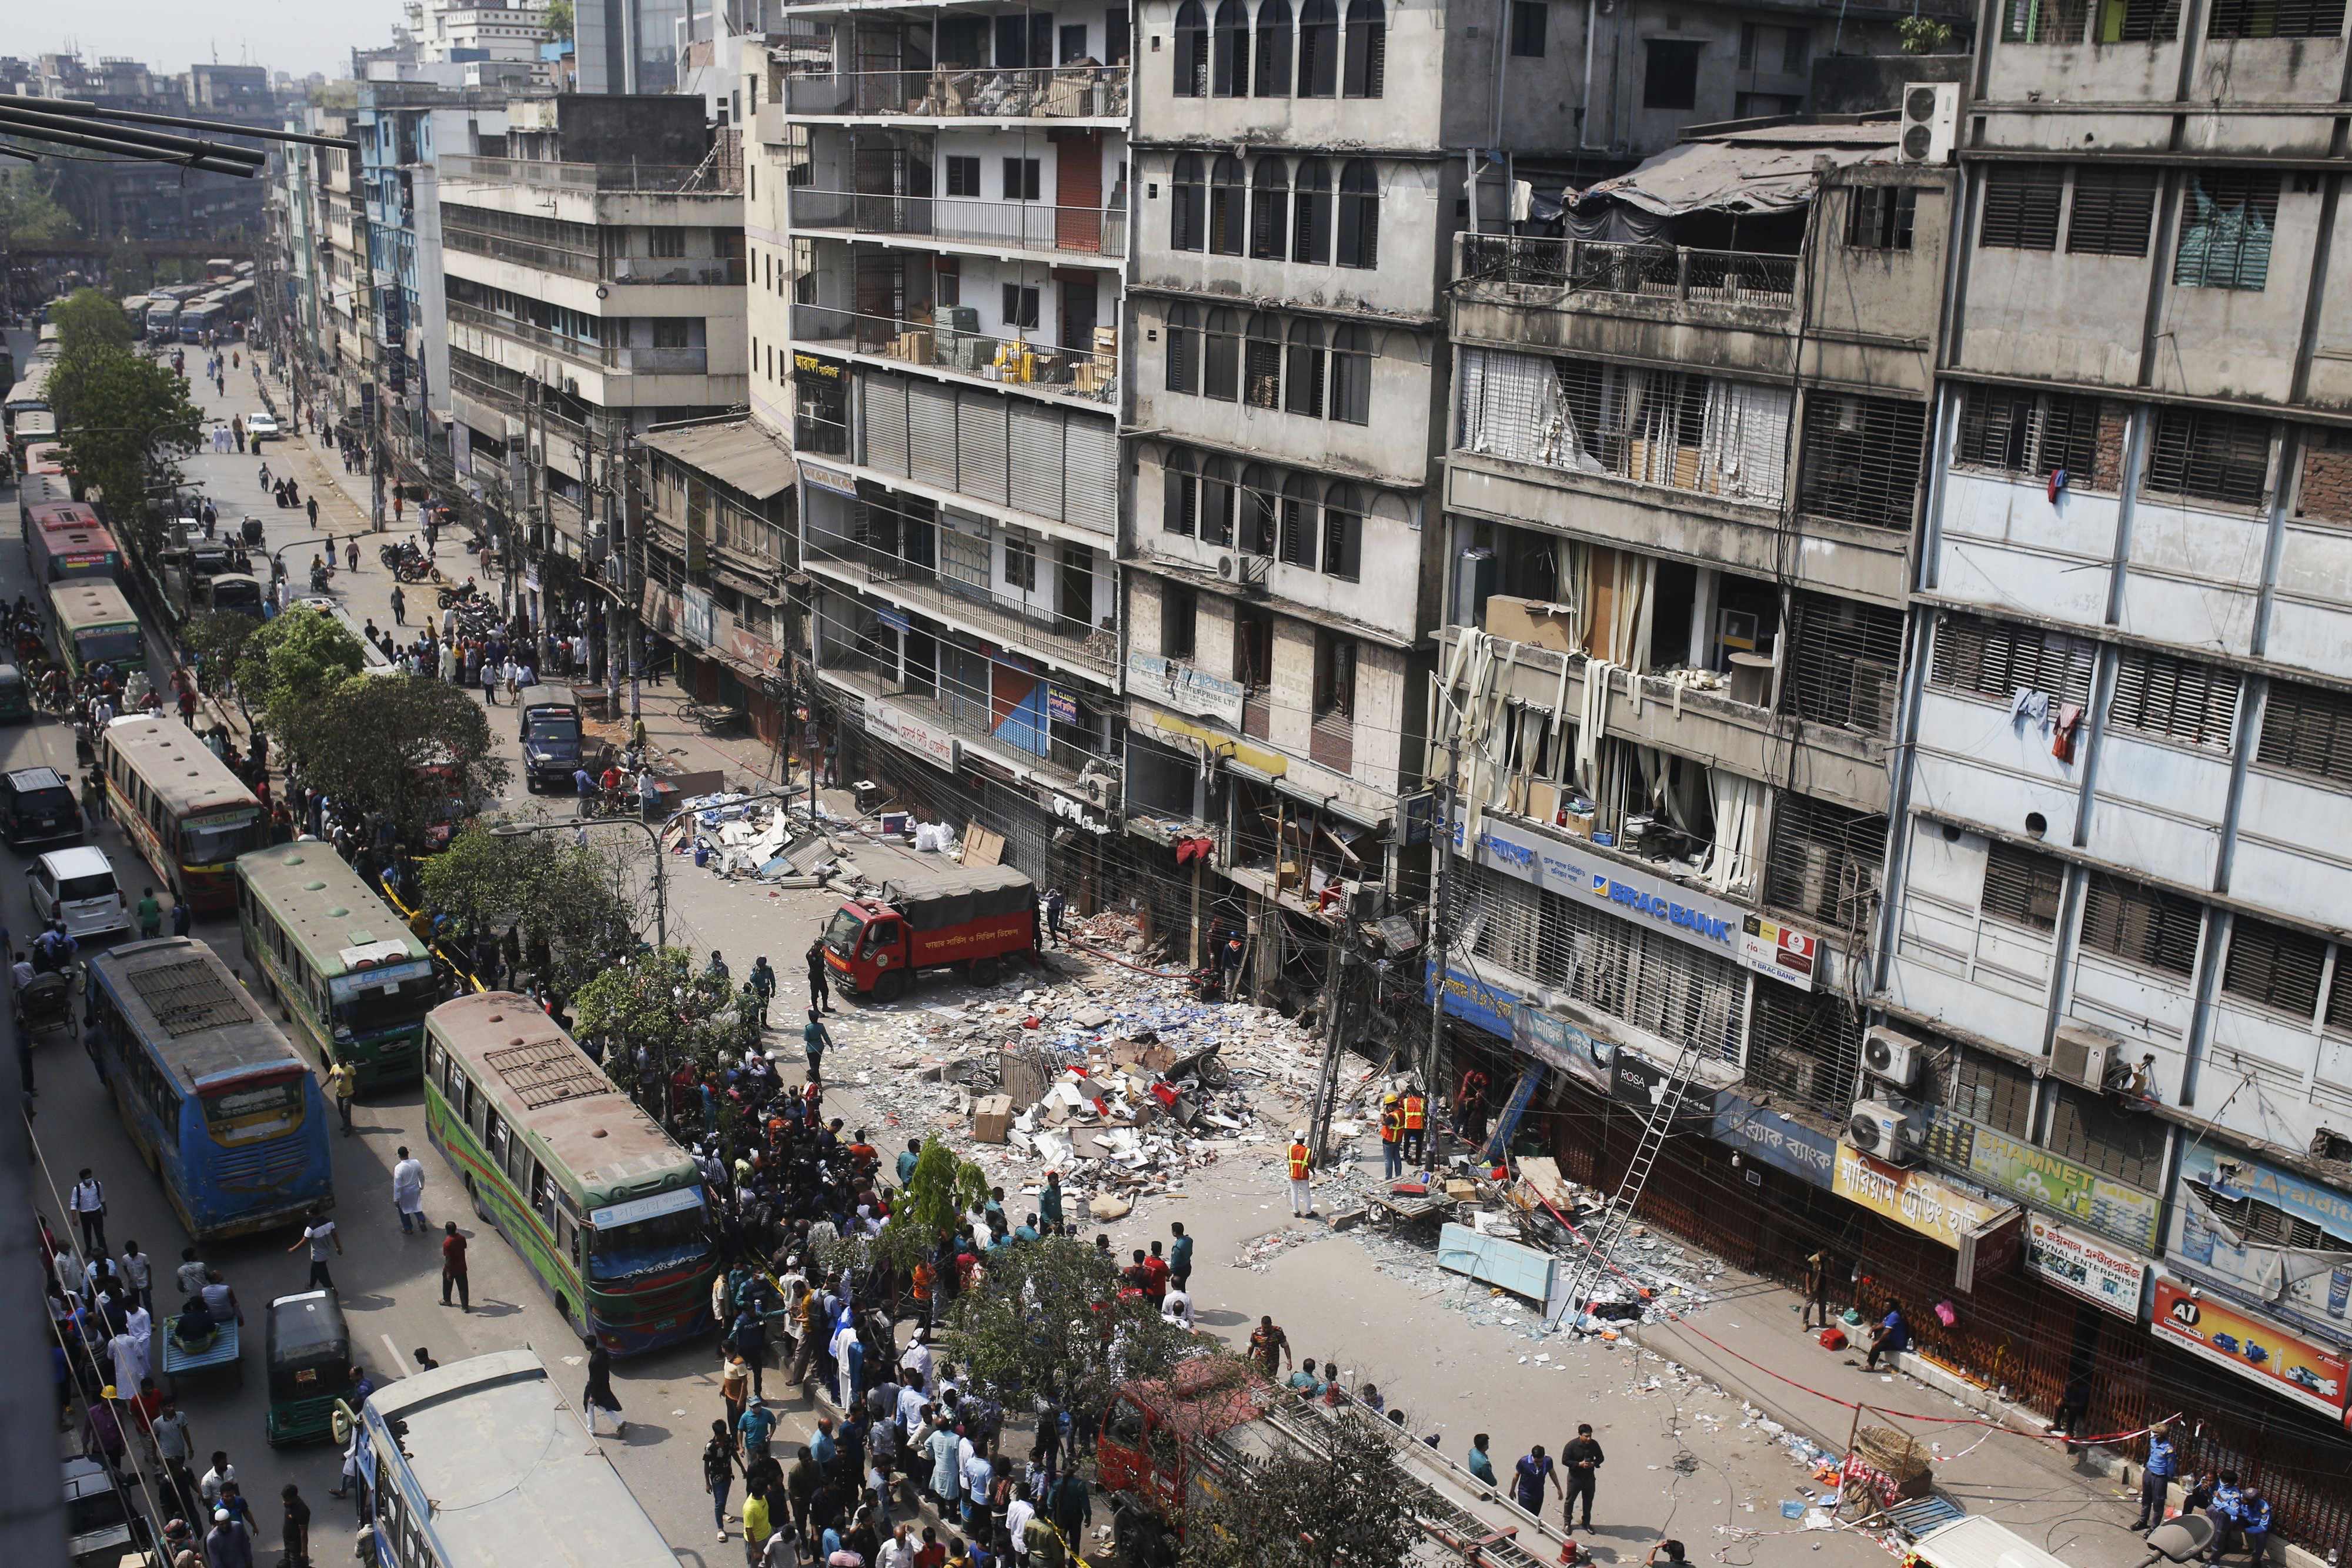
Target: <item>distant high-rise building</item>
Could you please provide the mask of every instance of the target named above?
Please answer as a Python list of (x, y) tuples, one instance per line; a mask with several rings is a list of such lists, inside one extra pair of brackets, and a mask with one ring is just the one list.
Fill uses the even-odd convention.
[(675, 90), (679, 81), (678, 29), (688, 15), (688, 0), (579, 0), (575, 7), (578, 90), (584, 93), (658, 93)]

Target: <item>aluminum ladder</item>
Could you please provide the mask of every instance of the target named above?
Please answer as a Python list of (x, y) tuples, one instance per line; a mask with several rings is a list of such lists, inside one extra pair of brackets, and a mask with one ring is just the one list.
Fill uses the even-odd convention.
[(1612, 1267), (1614, 1251), (1624, 1237), (1689, 1083), (1695, 1076), (1700, 1058), (1696, 1041), (1686, 1040), (1656, 1094), (1637, 1147), (1617, 1190), (1587, 1230), (1585, 1249), (1572, 1261), (1567, 1280), (1556, 1297), (1558, 1310), (1549, 1316), (1547, 1326), (1557, 1328), (1561, 1322), (1580, 1320), (1603, 1272)]
[[(1507, 1490), (1487, 1487), (1450, 1459), (1402, 1430), (1367, 1415), (1361, 1419), (1387, 1440), (1400, 1465), (1400, 1479), (1425, 1550), (1418, 1550), (1407, 1560), (1422, 1568), (1558, 1568), (1569, 1539), (1540, 1518), (1517, 1508)], [(1324, 1434), (1342, 1415), (1308, 1403), (1270, 1410), (1269, 1423), (1308, 1451), (1328, 1455), (1330, 1446)]]

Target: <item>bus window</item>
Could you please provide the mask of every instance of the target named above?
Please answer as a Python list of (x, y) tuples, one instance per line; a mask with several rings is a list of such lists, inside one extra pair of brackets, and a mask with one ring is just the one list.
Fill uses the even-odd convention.
[(450, 1071), (446, 1097), (451, 1117), (461, 1124), (467, 1120), (467, 1108), (471, 1087), (470, 1082), (453, 1061)]
[(510, 1130), (503, 1163), (508, 1176), (518, 1195), (528, 1192), (533, 1163), (525, 1138)]
[(428, 1082), (433, 1086), (446, 1091), (446, 1083), (443, 1074), (446, 1055), (438, 1042), (428, 1040), (426, 1048), (425, 1071)]
[(503, 1170), (506, 1164), (508, 1135), (506, 1124), (495, 1112), (487, 1112), (488, 1123), (485, 1145), (492, 1163)]
[(558, 1211), (556, 1228), (559, 1249), (576, 1272), (583, 1267), (579, 1231), (571, 1216), (567, 1212)]
[(467, 1124), (477, 1139), (487, 1143), (490, 1124), (496, 1121), (495, 1112), (490, 1111), (488, 1097), (476, 1086), (470, 1085), (467, 1099)]
[(552, 1187), (542, 1166), (533, 1160), (530, 1166), (530, 1194), (531, 1207), (546, 1223), (551, 1226), (555, 1223), (556, 1214)]

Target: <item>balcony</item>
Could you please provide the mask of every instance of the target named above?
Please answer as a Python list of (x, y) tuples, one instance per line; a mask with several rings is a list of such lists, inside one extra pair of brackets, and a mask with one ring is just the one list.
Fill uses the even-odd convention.
[(1066, 791), (1075, 792), (1081, 776), (1090, 768), (1118, 778), (1119, 759), (1115, 754), (1097, 752), (1065, 738), (1069, 727), (1055, 724), (1042, 754), (993, 730), (977, 716), (990, 711), (986, 701), (942, 702), (933, 692), (907, 686), (891, 674), (875, 669), (871, 659), (835, 647), (821, 650), (817, 665), (824, 679), (871, 702), (886, 703), (916, 717), (919, 722), (1003, 750), (1003, 755), (1053, 779)]
[(1052, 256), (1118, 259), (1126, 256), (1126, 214), (1121, 210), (1055, 206), (1041, 203), (822, 191), (796, 188), (790, 192), (790, 225), (795, 232), (930, 238), (989, 251), (1024, 251)]
[(1118, 669), (1118, 641), (1115, 630), (1040, 607), (1015, 607), (976, 587), (960, 586), (932, 564), (910, 559), (881, 545), (825, 530), (812, 517), (803, 565), (808, 569), (856, 586), (869, 588), (896, 603), (916, 608), (971, 633), (1033, 653), (1042, 658), (1098, 674), (1108, 680)]
[(545, 329), (518, 319), (454, 300), (446, 306), (450, 324), (483, 330), (594, 368), (636, 374), (709, 374), (709, 349), (704, 346), (631, 346), (588, 341)]
[(796, 306), (792, 316), (794, 342), (952, 371), (961, 377), (1106, 403), (1116, 402), (1118, 360), (1115, 347), (1098, 350), (1094, 345), (1058, 346), (1026, 332), (1007, 339), (939, 328), (936, 312), (908, 318), (876, 317), (826, 307)]
[(1582, 293), (1624, 295), (1784, 312), (1794, 309), (1799, 258), (1794, 256), (1631, 243), (1478, 234), (1461, 235), (1457, 279), (1465, 285), (1500, 284), (1570, 288)]
[(579, 193), (618, 193), (649, 194), (739, 194), (741, 188), (737, 177), (715, 159), (698, 165), (672, 165), (635, 162), (579, 163), (450, 154), (438, 160), (442, 179)]
[(1129, 103), (1130, 72), (1125, 66), (992, 69), (942, 65), (921, 70), (846, 72), (785, 78), (785, 110), (790, 115), (849, 119), (878, 117), (1016, 122), (1035, 120), (1124, 121)]
[(584, 280), (617, 285), (745, 287), (749, 273), (740, 258), (659, 256), (643, 252), (611, 253), (519, 240), (454, 224), (445, 224), (444, 243), (447, 249)]

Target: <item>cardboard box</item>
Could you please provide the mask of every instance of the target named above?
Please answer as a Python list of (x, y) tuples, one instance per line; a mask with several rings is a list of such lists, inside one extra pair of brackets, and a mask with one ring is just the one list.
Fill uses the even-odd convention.
[(1444, 1185), (1445, 1197), (1455, 1201), (1475, 1201), (1477, 1197), (1477, 1187), (1475, 1182), (1457, 1178), (1448, 1178)]
[(1007, 1142), (1013, 1113), (1013, 1101), (1009, 1095), (1000, 1093), (983, 1097), (975, 1102), (973, 1114), (973, 1135), (976, 1142), (1003, 1145)]
[(1576, 617), (1571, 606), (1496, 594), (1487, 598), (1485, 630), (1491, 635), (1563, 653), (1580, 652), (1581, 644), (1576, 634)]

